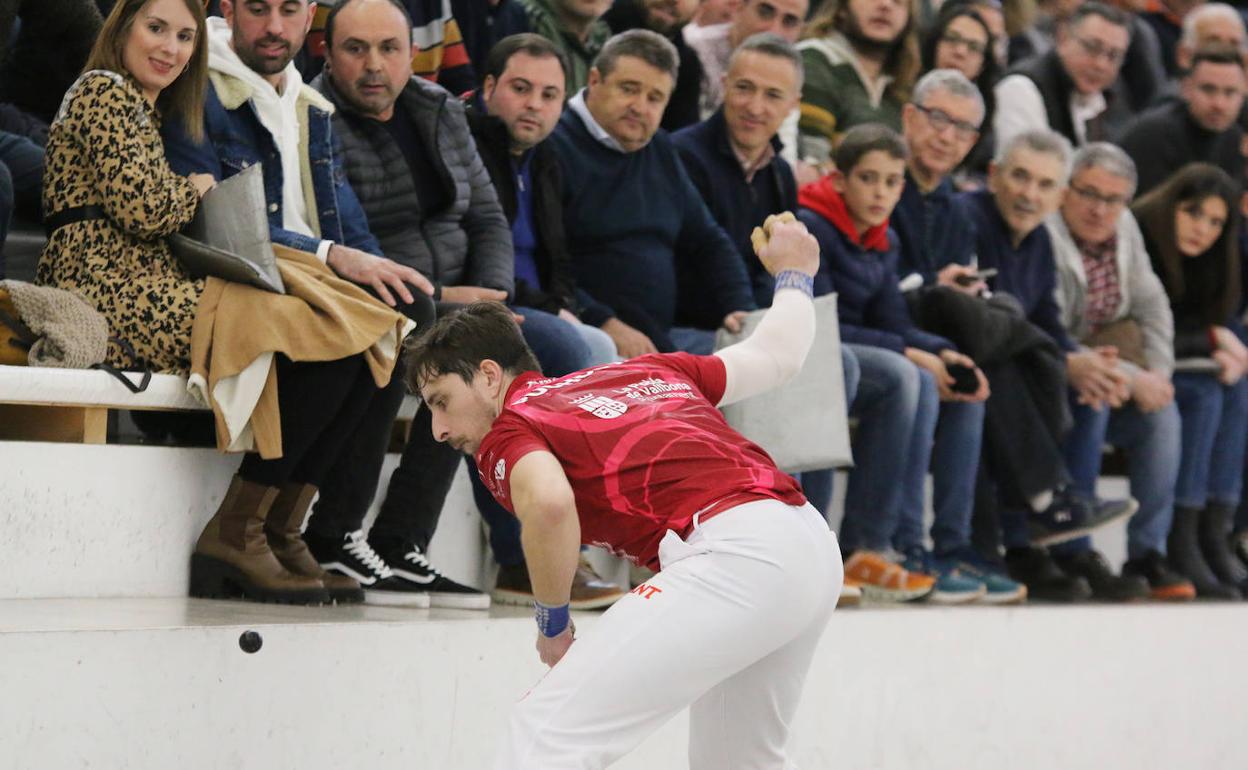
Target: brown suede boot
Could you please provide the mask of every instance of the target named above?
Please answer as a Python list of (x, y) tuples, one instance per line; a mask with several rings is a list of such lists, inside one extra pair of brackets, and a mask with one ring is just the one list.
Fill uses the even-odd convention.
[(268, 546), (264, 533), (264, 520), (278, 494), (276, 488), (249, 482), (235, 475), (218, 510), (199, 537), (191, 561), (190, 592), (192, 596), (207, 598), (242, 598), (256, 601), (307, 604), (322, 604), (329, 601), (329, 594), (319, 579), (293, 574), (283, 567)]
[(333, 601), (341, 603), (363, 603), (365, 594), (360, 584), (350, 577), (325, 571), (311, 553), (301, 536), (304, 520), (318, 489), (313, 485), (290, 482), (281, 487), (265, 521), (265, 532), (268, 544), (280, 563), (288, 570), (297, 575), (318, 578), (324, 585)]

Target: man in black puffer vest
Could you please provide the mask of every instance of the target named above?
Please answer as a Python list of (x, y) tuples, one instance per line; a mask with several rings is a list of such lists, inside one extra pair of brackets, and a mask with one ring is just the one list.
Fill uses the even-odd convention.
[[(440, 86), (410, 75), (411, 21), (399, 0), (346, 0), (335, 5), (325, 24), (327, 52), (324, 71), (312, 83), (336, 108), (332, 124), (343, 145), (346, 175), (387, 258), (416, 269), (432, 282), (440, 314), (477, 301), (511, 302), (515, 294), (515, 261), (511, 232), (486, 169), (468, 129), (463, 105)], [(415, 605), (423, 593), (434, 607), (485, 609), (490, 597), (439, 574), (425, 556), (460, 457), (456, 451), (434, 441), (427, 407), (417, 412), (399, 467), (394, 473), (378, 516), (366, 538), (361, 527), (378, 485), (377, 473), (360, 466), (336, 469), (333, 484), (326, 483), (308, 524), (306, 541), (323, 567), (360, 580), (368, 602)], [(522, 330), (547, 375), (558, 376), (589, 366), (591, 351), (571, 322), (546, 311), (511, 303), (512, 310), (523, 319)], [(397, 384), (388, 389), (396, 414), (405, 391)], [(359, 457), (376, 457), (377, 447), (358, 447)]]
[(1004, 146), (1016, 135), (1024, 131), (1046, 128), (1056, 131), (1077, 147), (1093, 141), (1104, 141), (1117, 134), (1131, 117), (1132, 112), (1124, 86), (1118, 82), (1118, 75), (1131, 38), (1129, 16), (1119, 9), (1094, 1), (1081, 5), (1059, 29), (1056, 46), (1045, 54), (1022, 62), (997, 84), (995, 92), (997, 106), (993, 126), (998, 146)]

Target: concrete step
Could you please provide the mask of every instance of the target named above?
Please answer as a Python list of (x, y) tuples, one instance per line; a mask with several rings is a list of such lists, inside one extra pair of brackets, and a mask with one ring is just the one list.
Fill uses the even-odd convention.
[[(94, 445), (0, 441), (0, 542), (0, 599), (83, 597), (173, 597), (186, 596), (190, 554), (198, 534), (220, 502), (240, 458), (205, 449), (121, 445)], [(492, 586), (494, 568), (464, 468), (460, 467), (429, 550), (432, 561), (445, 575), (475, 587)], [(1124, 523), (1096, 532), (1095, 545), (1116, 565), (1125, 557)], [(626, 571), (622, 563), (595, 549), (590, 557), (600, 574), (621, 582)], [(834, 528), (839, 526), (846, 484), (843, 472), (837, 476), (831, 521)], [(1123, 478), (1103, 478), (1099, 492), (1106, 497), (1127, 495)], [(389, 455), (383, 469), (381, 495), (399, 456)], [(376, 500), (366, 522), (375, 514), (381, 500)]]
[[(489, 766), (509, 708), (544, 672), (533, 650), (533, 624), (525, 611), (422, 611), (372, 607), (294, 608), (179, 599), (0, 600), (0, 770), (79, 768), (228, 768), (480, 770)], [(855, 768), (865, 770), (1103, 770), (1107, 768), (1239, 770), (1246, 765), (1242, 748), (1243, 694), (1248, 688), (1248, 660), (1241, 651), (1248, 634), (1248, 612), (1240, 605), (843, 609), (834, 615), (812, 670), (796, 727), (793, 756), (803, 770)], [(684, 769), (687, 720), (681, 715), (614, 767), (624, 770)], [(594, 634), (598, 614), (577, 614), (579, 633)], [(240, 637), (250, 630), (263, 642), (253, 654), (240, 649)]]
[[(0, 441), (0, 561), (0, 599), (79, 597), (185, 597), (189, 581), (189, 558), (197, 536), (218, 505), (241, 458), (237, 455), (222, 455), (211, 449)], [(488, 578), (485, 541), (464, 470), (459, 471), (429, 551), (439, 569), (453, 579), (480, 586)], [(399, 456), (388, 455), (383, 477), (387, 480)]]

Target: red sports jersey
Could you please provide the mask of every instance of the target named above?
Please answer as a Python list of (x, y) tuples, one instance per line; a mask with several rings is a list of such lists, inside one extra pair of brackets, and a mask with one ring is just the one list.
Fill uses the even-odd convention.
[(480, 477), (501, 505), (514, 512), (510, 491), (510, 474), (517, 461), (532, 451), (550, 451), (560, 462), (574, 492), (584, 543), (605, 547), (630, 560), (658, 569), (658, 544), (668, 529), (684, 534), (691, 528), (695, 513), (706, 515), (751, 500), (774, 498), (795, 506), (806, 501), (795, 479), (777, 469), (766, 452), (731, 429), (715, 406), (722, 397), (726, 382), (724, 363), (717, 357), (675, 353), (644, 356), (551, 379), (532, 373), (520, 376), (508, 389), (505, 406), (480, 446), (476, 459)]

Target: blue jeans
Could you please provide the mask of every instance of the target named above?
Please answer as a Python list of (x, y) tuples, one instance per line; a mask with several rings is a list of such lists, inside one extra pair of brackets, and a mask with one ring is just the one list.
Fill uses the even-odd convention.
[(1240, 499), (1243, 479), (1246, 435), (1248, 431), (1248, 377), (1231, 386), (1225, 387), (1211, 375), (1203, 374), (1177, 373), (1173, 379), (1178, 409), (1182, 419), (1182, 442), (1181, 459), (1175, 493), (1175, 503), (1184, 507), (1201, 508), (1211, 502), (1237, 506)]
[[(826, 518), (830, 509), (833, 490), (834, 471), (831, 469), (802, 472), (799, 479), (805, 495), (810, 503)], [(846, 405), (848, 409), (852, 409), (861, 376), (858, 359), (846, 344), (840, 347), (841, 355)]]
[(673, 327), (669, 332), (669, 337), (673, 345), (679, 350), (696, 355), (709, 355), (714, 352), (715, 338), (716, 332), (702, 329), (687, 327)]
[(575, 330), (586, 344), (589, 350), (589, 355), (585, 365), (589, 367), (596, 366), (621, 360), (614, 341), (608, 334), (597, 327), (582, 323), (572, 325)]
[(851, 413), (860, 419), (854, 442), (855, 467), (850, 471), (840, 538), (845, 553), (860, 549), (881, 551), (889, 549), (898, 526), (907, 471), (913, 462), (927, 466), (938, 410), (930, 401), (923, 405), (920, 422), (920, 401), (925, 399), (921, 370), (899, 353), (879, 347), (850, 344), (849, 348), (858, 360), (861, 376)]
[(555, 377), (562, 376), (586, 367), (590, 361), (591, 351), (589, 346), (573, 324), (547, 312), (527, 307), (512, 307), (513, 311), (525, 319), (520, 328), (525, 340), (536, 356), (545, 375)]
[[(1128, 522), (1128, 559), (1137, 559), (1154, 550), (1164, 555), (1173, 513), (1176, 480), (1179, 473), (1182, 429), (1178, 407), (1173, 403), (1154, 413), (1143, 413), (1133, 403), (1117, 409), (1104, 408), (1099, 410), (1077, 403), (1072, 391), (1071, 402), (1073, 425), (1064, 442), (1063, 450), (1073, 489), (1089, 497), (1093, 497), (1101, 466), (1103, 445), (1107, 443), (1127, 451), (1130, 493), (1139, 502), (1139, 510)], [(1091, 549), (1091, 538), (1081, 538), (1053, 548), (1054, 552), (1071, 553)]]
[(976, 476), (978, 471), (984, 415), (984, 403), (940, 402), (933, 374), (920, 368), (920, 391), (914, 429), (902, 477), (899, 482), (901, 489), (898, 526), (892, 540), (894, 548), (903, 552), (911, 548), (925, 546), (923, 523), (925, 507), (925, 479), (930, 466), (933, 477), (933, 496), (934, 520), (932, 535), (936, 552), (947, 552), (970, 544), (971, 524)]

